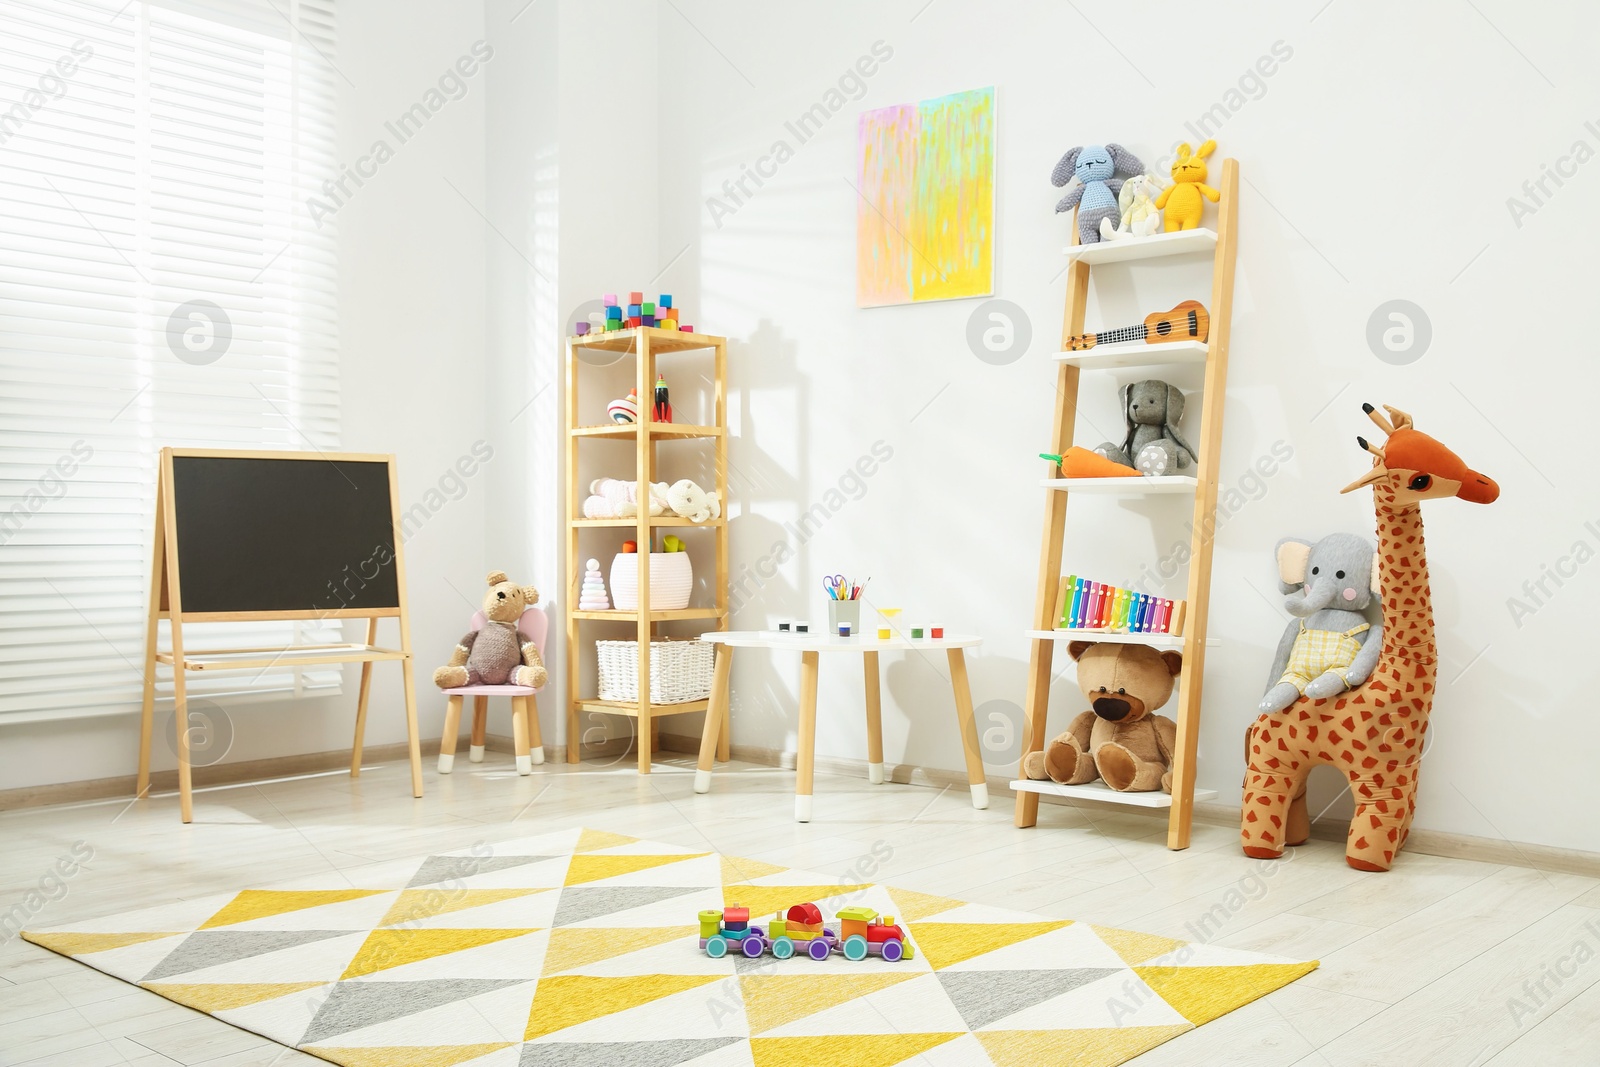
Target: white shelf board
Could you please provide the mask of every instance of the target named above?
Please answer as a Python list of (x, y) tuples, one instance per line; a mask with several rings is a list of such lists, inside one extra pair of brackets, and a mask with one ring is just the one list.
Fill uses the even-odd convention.
[[(1012, 781), (1009, 787), (1015, 792), (1030, 792), (1046, 795), (1098, 801), (1155, 809), (1171, 808), (1173, 797), (1159, 790), (1144, 792), (1121, 792), (1111, 789), (1102, 782), (1096, 782), (1073, 786), (1062, 785), (1051, 781), (1036, 781), (1024, 779)], [(1194, 792), (1194, 800), (1199, 801), (1214, 799), (1217, 795), (1215, 790), (1196, 788)]]
[(1215, 230), (1203, 228), (1195, 229), (1156, 234), (1146, 237), (1066, 246), (1065, 253), (1068, 257), (1092, 264), (1128, 261), (1155, 257), (1201, 253), (1212, 254), (1219, 238)]
[(1048, 488), (1074, 492), (1119, 495), (1194, 494), (1198, 484), (1196, 477), (1179, 475), (1155, 477), (1142, 476), (1041, 479), (1040, 485)]
[(1150, 344), (1143, 341), (1099, 346), (1083, 351), (1061, 351), (1053, 356), (1056, 361), (1088, 370), (1114, 369), (1159, 366), (1205, 364), (1208, 351), (1208, 343), (1195, 340)]
[[(1084, 640), (1096, 643), (1117, 643), (1142, 644), (1156, 649), (1181, 651), (1185, 643), (1185, 637), (1165, 634), (1109, 632), (1085, 629), (1030, 630), (1025, 631), (1025, 636), (1031, 639), (1059, 640), (1063, 641)], [(1212, 637), (1207, 639), (1207, 647), (1220, 646), (1220, 639)]]

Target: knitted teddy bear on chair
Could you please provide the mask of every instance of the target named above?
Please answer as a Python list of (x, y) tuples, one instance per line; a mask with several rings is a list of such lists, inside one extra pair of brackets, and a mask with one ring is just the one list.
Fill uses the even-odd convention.
[(526, 608), (538, 602), (539, 594), (535, 587), (512, 584), (504, 571), (492, 571), (487, 576), (488, 588), (482, 604), (483, 625), (461, 638), (448, 664), (435, 670), (432, 681), (441, 689), (451, 689), (469, 685), (517, 685), (539, 690), (548, 682), (548, 675), (536, 644), (519, 633), (518, 624)]

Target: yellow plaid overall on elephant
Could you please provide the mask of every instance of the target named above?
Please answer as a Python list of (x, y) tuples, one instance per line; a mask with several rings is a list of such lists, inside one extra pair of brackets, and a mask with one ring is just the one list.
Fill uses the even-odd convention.
[(1292, 684), (1302, 695), (1314, 679), (1330, 671), (1348, 684), (1347, 672), (1362, 647), (1354, 635), (1367, 631), (1370, 624), (1363, 624), (1342, 632), (1306, 628), (1305, 620), (1301, 620), (1299, 633), (1295, 639), (1286, 668), (1278, 682)]

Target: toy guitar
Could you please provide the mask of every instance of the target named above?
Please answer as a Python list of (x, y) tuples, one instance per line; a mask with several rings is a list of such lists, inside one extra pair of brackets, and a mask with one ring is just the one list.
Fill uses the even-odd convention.
[(1205, 341), (1208, 335), (1209, 317), (1205, 308), (1197, 301), (1189, 300), (1181, 303), (1171, 311), (1149, 315), (1140, 325), (1074, 336), (1068, 342), (1069, 351), (1084, 351), (1100, 345), (1142, 340), (1151, 344), (1190, 340)]

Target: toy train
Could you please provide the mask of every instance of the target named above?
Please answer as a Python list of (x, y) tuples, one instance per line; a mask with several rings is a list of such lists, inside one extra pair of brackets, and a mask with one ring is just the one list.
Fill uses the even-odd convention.
[(914, 948), (903, 928), (895, 923), (892, 916), (883, 916), (869, 907), (855, 905), (839, 909), (839, 930), (824, 926), (822, 913), (814, 903), (800, 903), (776, 915), (764, 928), (750, 923), (750, 909), (736, 905), (699, 912), (699, 946), (712, 958), (722, 958), (734, 947), (746, 958), (758, 958), (768, 951), (777, 959), (787, 959), (801, 951), (815, 960), (826, 960), (835, 950), (855, 962), (872, 955), (891, 962), (914, 958)]

